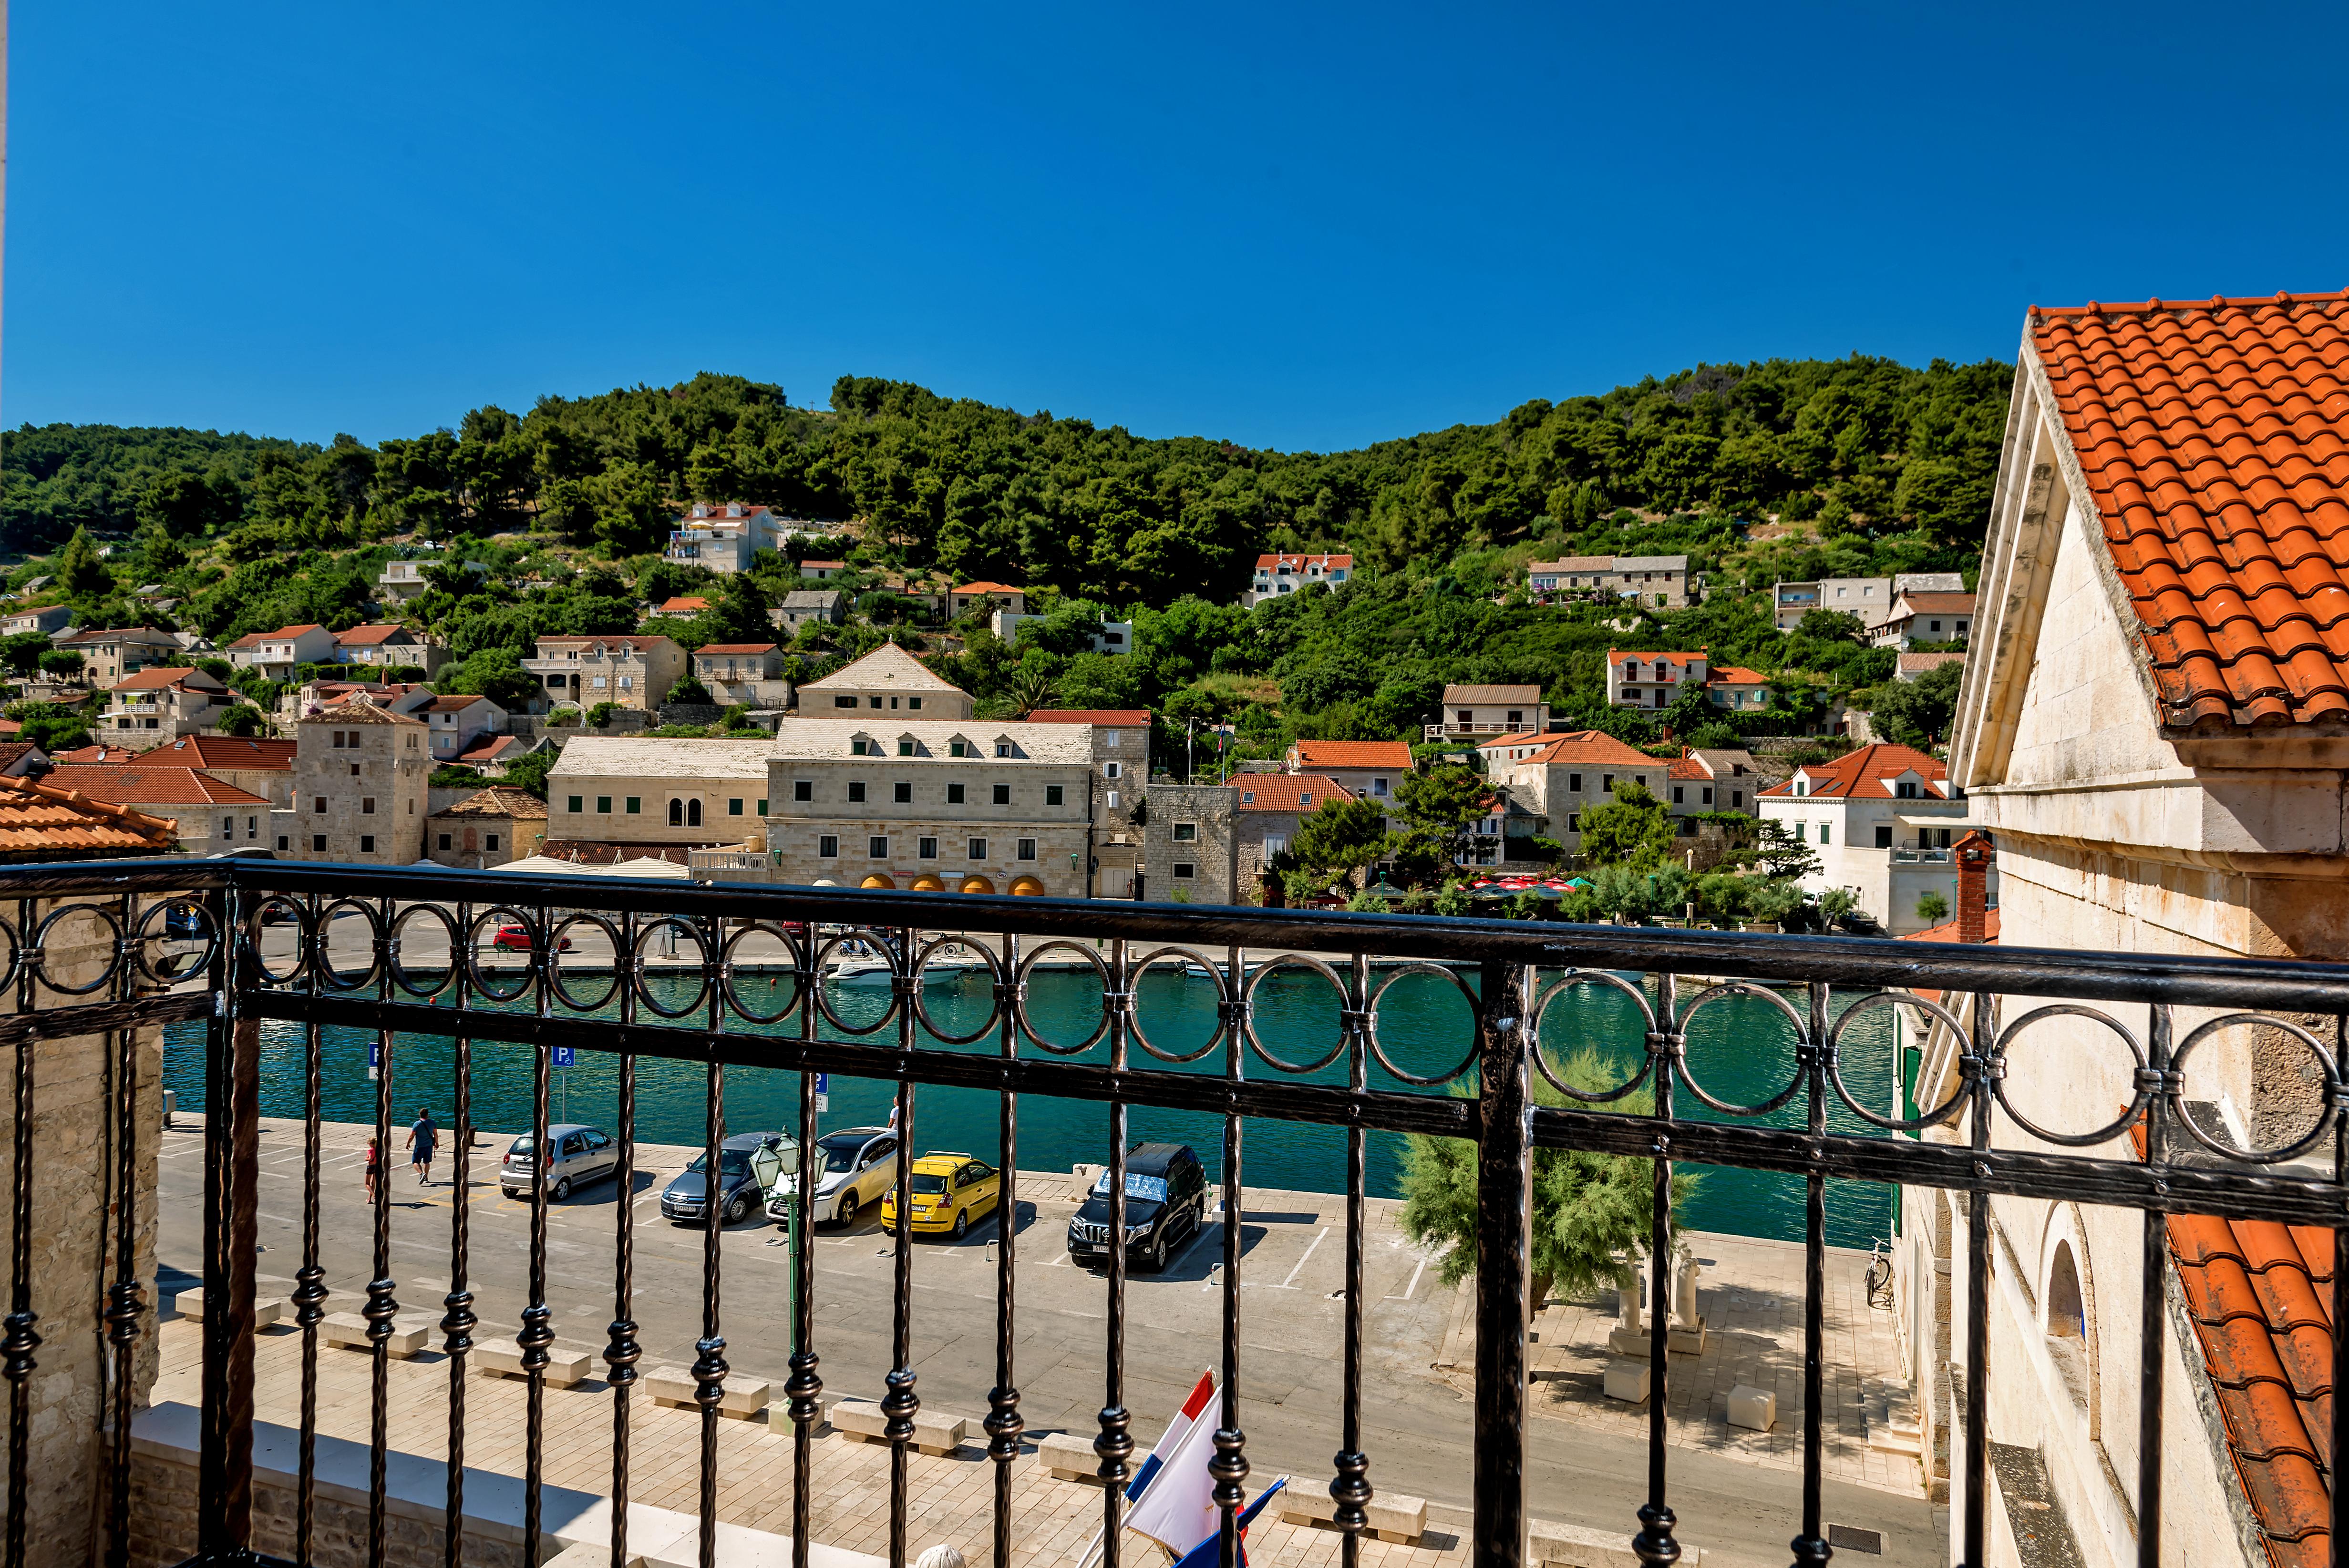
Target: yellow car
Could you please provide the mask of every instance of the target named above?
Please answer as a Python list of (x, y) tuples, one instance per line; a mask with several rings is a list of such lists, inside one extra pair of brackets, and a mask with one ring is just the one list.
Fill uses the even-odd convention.
[[(913, 1232), (950, 1234), (958, 1240), (966, 1236), (971, 1225), (994, 1212), (999, 1203), (1001, 1186), (999, 1171), (963, 1152), (932, 1151), (915, 1160), (910, 1176)], [(894, 1183), (884, 1196), (882, 1217), (883, 1230), (895, 1233), (896, 1192)]]

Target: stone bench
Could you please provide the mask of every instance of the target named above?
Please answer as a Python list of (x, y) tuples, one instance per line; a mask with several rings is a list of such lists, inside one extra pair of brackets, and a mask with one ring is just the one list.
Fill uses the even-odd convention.
[[(181, 1317), (199, 1322), (205, 1319), (205, 1296), (202, 1288), (180, 1292), (171, 1299), (172, 1309)], [(272, 1326), (279, 1323), (284, 1315), (286, 1304), (283, 1298), (257, 1297), (254, 1303), (254, 1322), (256, 1328)]]
[[(1427, 1502), (1420, 1498), (1375, 1491), (1364, 1508), (1370, 1532), (1385, 1542), (1416, 1546), (1425, 1531)], [(1301, 1483), (1292, 1480), (1278, 1495), (1275, 1507), (1285, 1522), (1326, 1525), (1333, 1523), (1338, 1504), (1329, 1491), (1330, 1482), (1311, 1480)]]
[[(844, 1399), (833, 1404), (826, 1416), (834, 1429), (855, 1441), (888, 1442), (885, 1430), (888, 1419), (877, 1403)], [(924, 1454), (936, 1456), (951, 1455), (960, 1446), (968, 1426), (966, 1418), (945, 1416), (925, 1409), (915, 1414), (912, 1446)]]
[[(527, 1378), (528, 1375), (523, 1365), (523, 1351), (514, 1338), (492, 1337), (477, 1340), (470, 1357), (476, 1370), (485, 1374)], [(543, 1377), (547, 1386), (568, 1388), (587, 1378), (593, 1358), (589, 1354), (570, 1352), (550, 1346)]]
[[(671, 1366), (654, 1368), (644, 1374), (643, 1381), (656, 1405), (698, 1409), (698, 1385), (689, 1368)], [(770, 1401), (770, 1384), (764, 1380), (749, 1379), (731, 1373), (722, 1385), (719, 1408), (719, 1413), (750, 1419), (767, 1411)]]
[[(1528, 1563), (1537, 1568), (1641, 1568), (1639, 1558), (1630, 1546), (1632, 1530), (1602, 1531), (1582, 1526), (1535, 1520), (1529, 1522)], [(1682, 1542), (1680, 1563), (1694, 1566), (1703, 1562), (1701, 1548)]]
[(1098, 1472), (1100, 1459), (1090, 1439), (1066, 1433), (1050, 1433), (1036, 1438), (1038, 1461), (1053, 1479), (1095, 1484), (1103, 1484)]
[[(374, 1344), (368, 1337), (368, 1324), (362, 1315), (353, 1313), (327, 1314), (320, 1322), (320, 1336), (326, 1344), (371, 1351)], [(432, 1327), (426, 1324), (403, 1325), (395, 1320), (392, 1332), (386, 1342), (389, 1355), (406, 1360), (428, 1349)]]

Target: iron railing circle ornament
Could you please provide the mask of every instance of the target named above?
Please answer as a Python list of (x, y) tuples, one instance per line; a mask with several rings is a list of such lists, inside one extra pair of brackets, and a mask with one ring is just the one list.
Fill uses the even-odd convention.
[[(221, 949), (221, 928), (211, 909), (201, 901), (188, 896), (162, 899), (148, 905), (134, 924), (131, 946), (137, 971), (153, 984), (170, 985), (182, 982), (208, 969)], [(174, 911), (191, 913), (202, 934), (193, 937), (174, 935), (169, 926)], [(164, 964), (156, 963), (155, 950), (172, 942), (200, 941), (201, 952), (163, 954)], [(14, 982), (16, 946), (13, 929), (0, 917), (0, 929), (5, 929), (12, 956), (5, 973), (0, 973), (0, 988)]]
[[(739, 927), (720, 944), (718, 974), (722, 1000), (729, 1011), (757, 1025), (771, 1026), (785, 1021), (803, 998), (806, 978), (803, 944), (778, 923), (755, 920)], [(737, 944), (756, 934), (771, 935), (781, 942), (790, 959), (793, 987), (788, 1001), (774, 1013), (764, 1013), (746, 1004), (737, 985), (738, 961), (735, 954)], [(614, 944), (616, 954), (623, 945), (616, 937)]]
[(0, 915), (0, 934), (4, 934), (8, 946), (8, 958), (5, 970), (0, 970), (0, 986), (13, 987), (21, 976), (24, 968), (25, 948), (15, 922), (4, 915)]
[[(420, 998), (431, 998), (448, 989), (461, 969), (457, 954), (463, 939), (458, 921), (448, 906), (435, 903), (410, 903), (398, 909), (388, 924), (385, 946), (387, 968), (391, 983), (405, 994)], [(408, 922), (418, 917), (435, 921), (442, 931), (450, 957), (449, 967), (427, 983), (420, 983), (401, 962), (402, 933)]]
[[(40, 985), (61, 995), (88, 995), (113, 984), (120, 967), (127, 960), (125, 925), (112, 909), (98, 903), (64, 904), (51, 911), (35, 928), (34, 940), (26, 961), (35, 963)], [(64, 920), (80, 914), (89, 915), (104, 927), (112, 954), (88, 984), (67, 985), (51, 977), (45, 954), (53, 930)]]
[[(637, 926), (633, 946), (626, 954), (628, 979), (639, 1005), (661, 1018), (671, 1019), (686, 1018), (699, 1010), (709, 998), (714, 983), (714, 957), (707, 934), (698, 923), (681, 915), (664, 915)], [(647, 944), (663, 932), (680, 933), (692, 941), (699, 961), (690, 965), (680, 965), (662, 972), (691, 972), (697, 982), (693, 994), (681, 1004), (672, 1006), (656, 997), (649, 981), (653, 971), (647, 954)]]
[[(297, 984), (308, 970), (310, 913), (303, 903), (292, 894), (271, 894), (256, 902), (243, 919), (241, 938), (245, 958), (264, 982), (274, 986), (290, 986)], [(283, 974), (272, 969), (261, 951), (261, 941), (266, 928), (267, 918), (274, 910), (286, 913), (295, 927), (293, 966)]]
[[(341, 896), (325, 903), (317, 910), (315, 928), (308, 936), (310, 961), (322, 989), (354, 993), (373, 985), (380, 975), (385, 960), (383, 943), (386, 934), (378, 908), (371, 902), (354, 896)], [(354, 978), (347, 979), (335, 968), (329, 950), (335, 922), (354, 913), (366, 922), (369, 958), (366, 968)]]
[[(939, 1043), (954, 1046), (974, 1044), (993, 1031), (1000, 1021), (1003, 1009), (1003, 970), (999, 957), (984, 944), (941, 934), (918, 945), (908, 966), (912, 982), (909, 994), (916, 1018), (920, 1027)], [(989, 978), (989, 1009), (983, 1022), (970, 1033), (957, 1035), (941, 1029), (927, 1011), (926, 972), (930, 955), (942, 949), (959, 946), (981, 957)]]
[[(2172, 1054), (2165, 1088), (2172, 1111), (2191, 1138), (2211, 1152), (2230, 1161), (2261, 1165), (2283, 1164), (2311, 1151), (2330, 1135), (2341, 1109), (2343, 1090), (2335, 1060), (2318, 1037), (2300, 1025), (2272, 1015), (2238, 1011), (2209, 1018), (2189, 1033)], [(2246, 1150), (2204, 1130), (2193, 1118), (2184, 1095), (2184, 1063), (2203, 1040), (2238, 1024), (2274, 1027), (2292, 1035), (2310, 1049), (2323, 1074), (2324, 1109), (2308, 1133), (2291, 1144), (2271, 1150)]]
[(1830, 1026), (1823, 1055), (1827, 1079), (1840, 1102), (1869, 1125), (1889, 1131), (1915, 1131), (1949, 1122), (1961, 1111), (1968, 1098), (1968, 1089), (1961, 1081), (1942, 1104), (1913, 1119), (1889, 1118), (1861, 1104), (1845, 1083), (1840, 1073), (1840, 1045), (1842, 1035), (1852, 1020), (1869, 1010), (1890, 1006), (1914, 1006), (1943, 1023), (1960, 1041), (1968, 1039), (1966, 1026), (1939, 1004), (1911, 992), (1889, 990), (1870, 993), (1855, 1001)]
[[(905, 979), (896, 944), (880, 927), (852, 927), (821, 942), (815, 948), (810, 968), (815, 1000), (822, 1017), (851, 1037), (870, 1036), (891, 1025), (908, 993), (901, 988)], [(833, 954), (851, 941), (865, 945), (888, 957), (891, 984), (887, 1006), (869, 1023), (858, 1025), (844, 1020), (834, 1008), (823, 985), (825, 969)]]
[[(626, 944), (617, 925), (605, 916), (584, 911), (575, 911), (551, 927), (545, 941), (546, 975), (552, 996), (564, 1006), (575, 1012), (596, 1012), (616, 1001), (625, 983), (625, 966), (622, 958)], [(615, 959), (607, 990), (591, 1001), (584, 1001), (573, 994), (563, 973), (562, 957), (564, 943), (574, 926), (590, 927), (604, 934)]]
[(1352, 1015), (1352, 998), (1347, 983), (1326, 963), (1310, 955), (1290, 952), (1279, 954), (1257, 967), (1248, 977), (1241, 996), (1246, 1008), (1241, 1023), (1244, 1037), (1253, 1055), (1278, 1071), (1299, 1077), (1319, 1071), (1338, 1060), (1348, 1049), (1351, 1031), (1341, 1026), (1338, 1039), (1328, 1053), (1310, 1064), (1296, 1065), (1273, 1055), (1264, 1044), (1256, 1027), (1257, 988), (1268, 975), (1285, 967), (1302, 968), (1323, 976), (1336, 992), (1342, 1019)]
[[(1203, 1059), (1220, 1046), (1226, 1037), (1231, 998), (1230, 985), (1215, 961), (1195, 950), (1175, 944), (1154, 949), (1130, 965), (1129, 985), (1134, 1000), (1128, 1020), (1132, 1038), (1152, 1057), (1172, 1065), (1185, 1065)], [(1205, 1044), (1190, 1054), (1177, 1054), (1162, 1048), (1151, 1040), (1142, 1022), (1139, 997), (1141, 978), (1151, 967), (1162, 964), (1177, 965), (1178, 975), (1195, 966), (1204, 970), (1216, 987), (1216, 1024)]]
[[(543, 935), (539, 921), (513, 906), (496, 905), (475, 915), (464, 933), (461, 944), (463, 970), (468, 980), (483, 996), (497, 1002), (511, 1002), (527, 995), (538, 979), (536, 958)], [(504, 972), (484, 969), (480, 960), (481, 932), (484, 925), (492, 923), (500, 929), (508, 924), (518, 925), (529, 935), (531, 945), (527, 953), (531, 961), (521, 972), (520, 981), (511, 989), (502, 989), (492, 976)], [(498, 952), (493, 933), (492, 953)]]
[[(1675, 1058), (1675, 1076), (1702, 1104), (1722, 1114), (1750, 1118), (1764, 1117), (1782, 1108), (1801, 1092), (1807, 1076), (1806, 1052), (1811, 1044), (1806, 1021), (1777, 991), (1750, 981), (1733, 980), (1715, 984), (1693, 996), (1681, 1013), (1677, 1028), (1682, 1046)], [(1749, 1106), (1718, 1099), (1700, 1083), (1689, 1068), (1685, 1046), (1690, 1020), (1702, 1007), (1719, 998), (1740, 995), (1756, 996), (1774, 1004), (1795, 1029), (1794, 1071), (1785, 1086), (1768, 1100)]]
[[(2058, 1146), (2079, 1148), (2106, 1143), (2124, 1133), (2135, 1123), (2154, 1097), (2144, 1084), (2143, 1075), (2147, 1064), (2142, 1044), (2127, 1026), (2098, 1009), (2074, 1003), (2057, 1003), (2039, 1006), (2005, 1025), (1991, 1050), (1990, 1082), (1992, 1095), (2014, 1123), (2034, 1138)], [(2121, 1115), (2106, 1125), (2085, 1133), (2061, 1133), (2040, 1127), (2018, 1110), (2005, 1090), (2008, 1046), (2021, 1031), (2040, 1019), (2067, 1016), (2083, 1016), (2106, 1026), (2127, 1045), (2132, 1057), (2132, 1095)]]
[[(1392, 967), (1371, 991), (1365, 1010), (1365, 1032), (1371, 1055), (1385, 1071), (1400, 1081), (1418, 1087), (1437, 1087), (1452, 1083), (1475, 1064), (1481, 1047), (1474, 1024), (1479, 1006), (1478, 998), (1453, 967), (1424, 961), (1412, 961)], [(1412, 975), (1436, 975), (1450, 982), (1470, 1006), (1472, 1025), (1468, 1052), (1451, 1070), (1438, 1076), (1422, 1077), (1399, 1067), (1385, 1054), (1380, 1037), (1378, 1011), (1386, 991), (1399, 980)]]
[(1551, 1068), (1541, 1043), (1541, 1028), (1548, 1009), (1563, 994), (1584, 984), (1609, 985), (1630, 997), (1639, 1008), (1643, 1025), (1643, 1037), (1652, 1037), (1657, 1031), (1657, 1017), (1642, 986), (1635, 986), (1611, 972), (1600, 969), (1569, 968), (1538, 997), (1530, 1016), (1527, 1056), (1547, 1083), (1573, 1099), (1585, 1104), (1609, 1104), (1624, 1099), (1648, 1082), (1656, 1059), (1654, 1052), (1644, 1049), (1638, 1069), (1627, 1081), (1610, 1089), (1588, 1093), (1567, 1083)]
[(1072, 1057), (1085, 1053), (1107, 1036), (1112, 1026), (1112, 1004), (1108, 1000), (1114, 989), (1109, 966), (1099, 954), (1074, 940), (1063, 938), (1045, 942), (1023, 955), (1017, 971), (1017, 981), (1020, 993), (1025, 995), (1036, 964), (1048, 954), (1059, 950), (1075, 954), (1094, 970), (1101, 983), (1104, 999), (1102, 1015), (1093, 1031), (1081, 1043), (1072, 1047), (1057, 1046), (1040, 1037), (1030, 1025), (1030, 1010), (1023, 1006), (1015, 1010), (1015, 1022), (1019, 1036), (1050, 1055)]

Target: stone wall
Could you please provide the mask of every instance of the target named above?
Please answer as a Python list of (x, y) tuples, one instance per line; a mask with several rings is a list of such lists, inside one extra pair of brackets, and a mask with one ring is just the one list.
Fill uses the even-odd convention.
[[(1150, 901), (1229, 904), (1238, 902), (1239, 875), (1237, 790), (1231, 787), (1154, 784), (1148, 788), (1143, 849), (1143, 896)], [(1176, 863), (1193, 868), (1189, 878), (1175, 876)], [(1175, 834), (1184, 826), (1196, 836), (1178, 841)]]
[[(110, 1354), (99, 1341), (102, 1288), (114, 1281), (119, 1158), (109, 1095), (125, 1053), (119, 1036), (42, 1040), (32, 1045), (32, 1164), (36, 1183), (31, 1244), (31, 1296), (41, 1340), (29, 1384), (33, 1452), (28, 1457), (27, 1542), (31, 1563), (81, 1566), (100, 1551), (98, 1501), (109, 1451), (101, 1422)], [(135, 1267), (144, 1307), (129, 1368), (134, 1408), (143, 1408), (158, 1371), (154, 1314), (156, 1156), (160, 1127), (160, 1034), (150, 1028), (132, 1041), (135, 1146), (131, 1190)], [(113, 949), (110, 931), (88, 917), (67, 917), (45, 943), (47, 971), (68, 985), (87, 983), (102, 973)], [(0, 1133), (12, 1151), (22, 1135), (15, 1115), (16, 1052), (8, 1052), (0, 1077)], [(0, 1200), (0, 1261), (14, 1257), (14, 1201)], [(38, 1011), (50, 1012), (77, 1000), (43, 992)], [(7, 1459), (5, 1422), (0, 1422), (0, 1475)], [(13, 986), (4, 1007), (16, 1011)]]

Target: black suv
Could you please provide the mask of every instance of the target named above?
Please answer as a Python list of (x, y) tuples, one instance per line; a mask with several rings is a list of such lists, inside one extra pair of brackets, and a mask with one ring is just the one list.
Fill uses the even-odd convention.
[[(1145, 1264), (1154, 1273), (1164, 1269), (1178, 1240), (1186, 1240), (1203, 1230), (1207, 1203), (1206, 1174), (1197, 1157), (1186, 1144), (1146, 1143), (1133, 1146), (1126, 1155), (1125, 1245), (1130, 1258)], [(1105, 1170), (1068, 1226), (1067, 1243), (1071, 1259), (1081, 1264), (1105, 1263), (1108, 1258), (1110, 1211), (1109, 1174)]]

